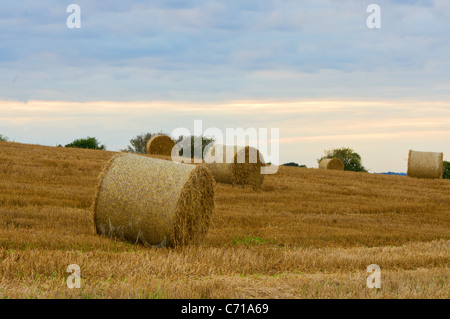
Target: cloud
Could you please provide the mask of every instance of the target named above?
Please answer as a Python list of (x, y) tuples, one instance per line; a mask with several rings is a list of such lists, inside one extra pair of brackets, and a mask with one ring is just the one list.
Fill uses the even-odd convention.
[[(96, 135), (114, 149), (124, 147), (131, 137), (143, 131), (169, 130), (187, 125), (195, 119), (203, 119), (209, 127), (280, 127), (285, 145), (282, 155), (286, 160), (315, 165), (316, 156), (326, 147), (343, 146), (348, 142), (362, 151), (373, 169), (388, 167), (389, 163), (380, 154), (389, 148), (399, 164), (407, 147), (442, 149), (445, 142), (441, 136), (449, 130), (449, 100), (450, 4), (447, 0), (377, 1), (381, 8), (381, 29), (368, 29), (366, 25), (368, 0), (265, 1), (255, 0), (194, 0), (75, 1), (81, 8), (82, 29), (68, 29), (66, 7), (74, 1), (40, 0), (2, 1), (0, 7), (0, 123), (3, 133), (19, 141), (47, 144), (65, 143), (82, 135)], [(389, 169), (402, 169), (401, 165)]]
[[(82, 11), (82, 29), (66, 29), (66, 1), (41, 1), (1, 2), (0, 8), (0, 97), (7, 99), (80, 100), (181, 100), (188, 96), (190, 100), (214, 100), (216, 95), (221, 101), (233, 99), (252, 99), (264, 96), (275, 98), (322, 97), (378, 98), (388, 86), (387, 96), (421, 95), (430, 97), (443, 92), (432, 88), (448, 85), (447, 74), (450, 65), (447, 58), (450, 47), (450, 26), (444, 10), (449, 6), (443, 1), (424, 1), (402, 2), (380, 1), (382, 12), (382, 29), (370, 30), (365, 25), (367, 1), (337, 1), (325, 0), (308, 2), (292, 1), (114, 1), (103, 2), (79, 1)], [(260, 75), (269, 73), (284, 74), (275, 81)], [(353, 89), (356, 81), (359, 90)]]

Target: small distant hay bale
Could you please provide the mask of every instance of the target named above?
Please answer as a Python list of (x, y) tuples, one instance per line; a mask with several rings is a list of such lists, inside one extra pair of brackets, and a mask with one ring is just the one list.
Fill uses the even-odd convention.
[(336, 158), (332, 158), (330, 159), (323, 159), (319, 164), (319, 169), (336, 170), (344, 170), (344, 164), (341, 159)]
[[(204, 164), (212, 173), (216, 182), (225, 183), (235, 185), (251, 185), (255, 190), (260, 188), (264, 180), (264, 174), (261, 174), (261, 167), (265, 166), (265, 162), (261, 153), (255, 148), (248, 146), (234, 146), (216, 145), (207, 152), (204, 160), (205, 164)], [(227, 164), (227, 154), (231, 154), (231, 162)], [(221, 157), (222, 162), (219, 162)]]
[(410, 150), (409, 152), (408, 163), (407, 175), (410, 177), (422, 178), (439, 179), (443, 178), (443, 153), (427, 152), (422, 152)]
[(147, 142), (146, 149), (147, 154), (152, 155), (160, 155), (171, 156), (171, 153), (173, 148), (176, 144), (169, 136), (163, 135), (157, 135), (152, 138)]
[(119, 154), (111, 159), (105, 168), (98, 189), (94, 207), (94, 219), (97, 233), (109, 237), (116, 237), (134, 243), (141, 243), (148, 246), (167, 247), (181, 246), (200, 243), (207, 233), (214, 207), (214, 181), (208, 169), (202, 166), (182, 164), (131, 154)]

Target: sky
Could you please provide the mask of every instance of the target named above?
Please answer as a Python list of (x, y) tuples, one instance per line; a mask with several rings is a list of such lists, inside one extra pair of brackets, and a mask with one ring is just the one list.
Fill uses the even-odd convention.
[[(444, 158), (450, 161), (450, 0), (379, 1), (373, 0), (264, 0), (191, 1), (187, 0), (119, 1), (4, 0), (0, 4), (0, 133), (17, 142), (46, 145), (67, 144), (78, 137), (95, 136), (111, 150), (125, 149), (132, 138), (141, 133), (164, 131), (170, 134), (179, 127), (193, 131), (194, 120), (203, 120), (203, 128), (256, 128), (279, 129), (279, 159), (267, 157), (275, 163), (295, 162), (315, 168), (325, 149), (350, 146), (361, 155), (364, 166), (372, 172), (406, 172), (408, 149), (444, 152)], [(73, 2), (81, 7), (81, 28), (69, 29), (65, 23), (70, 14), (65, 10)], [(369, 15), (366, 8), (374, 2), (381, 8), (381, 28), (368, 28), (366, 22)]]

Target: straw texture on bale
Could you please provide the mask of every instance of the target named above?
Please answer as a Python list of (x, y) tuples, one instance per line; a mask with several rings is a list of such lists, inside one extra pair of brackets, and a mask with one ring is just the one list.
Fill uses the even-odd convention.
[[(213, 175), (216, 182), (225, 183), (235, 185), (251, 185), (255, 189), (260, 188), (264, 180), (264, 176), (261, 172), (261, 167), (265, 165), (265, 161), (259, 151), (255, 148), (248, 146), (234, 146), (216, 145), (208, 151), (205, 157), (205, 166), (208, 167)], [(232, 154), (230, 163), (227, 163), (227, 156), (228, 152)], [(222, 158), (222, 163), (218, 162), (218, 160), (214, 161), (217, 152), (217, 158)]]
[(157, 135), (152, 138), (147, 142), (146, 149), (147, 154), (152, 155), (160, 155), (171, 156), (171, 153), (173, 148), (176, 144), (169, 136), (163, 135)]
[(211, 174), (206, 167), (176, 163), (132, 154), (119, 154), (110, 160), (101, 177), (94, 206), (94, 219), (97, 233), (109, 237), (115, 237), (135, 243), (141, 243), (149, 246), (168, 247), (181, 246), (200, 243), (207, 233), (214, 207), (214, 182)]
[(199, 163), (195, 163), (193, 158), (189, 158), (181, 156), (177, 156), (157, 155), (152, 155), (146, 154), (141, 156), (146, 156), (152, 158), (181, 163), (187, 164), (191, 164), (196, 165), (203, 164), (203, 162)]
[(324, 159), (319, 163), (319, 167), (320, 169), (337, 170), (344, 170), (344, 164), (341, 159), (336, 158), (333, 158), (329, 159)]
[(427, 152), (422, 152), (410, 150), (409, 153), (407, 174), (409, 177), (424, 178), (439, 179), (443, 177), (443, 153)]

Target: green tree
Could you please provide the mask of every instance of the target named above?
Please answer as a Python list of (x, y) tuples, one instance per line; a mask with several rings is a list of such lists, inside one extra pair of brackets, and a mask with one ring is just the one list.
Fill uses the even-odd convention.
[(446, 179), (450, 179), (450, 162), (444, 161), (444, 171), (443, 178)]
[[(176, 139), (174, 139), (175, 143), (179, 145), (179, 155), (183, 157), (183, 146), (188, 147), (190, 142), (191, 152), (190, 157), (194, 159), (195, 153), (195, 148), (196, 146), (195, 141), (197, 141), (197, 144), (202, 145), (202, 154), (205, 149), (209, 144), (214, 142), (214, 139), (202, 136), (191, 136), (184, 137), (186, 136), (180, 136)], [(143, 133), (130, 140), (130, 144), (126, 149), (120, 150), (122, 151), (141, 154), (146, 154), (146, 146), (149, 140), (155, 136), (160, 135), (165, 135), (170, 136), (166, 133), (161, 131), (157, 133)]]
[(344, 164), (344, 169), (348, 171), (363, 172), (367, 172), (367, 170), (362, 164), (361, 156), (352, 149), (347, 147), (341, 147), (343, 148), (338, 148), (327, 150), (325, 151), (325, 155), (318, 159), (319, 164), (321, 160), (329, 158), (337, 158), (341, 159)]
[[(179, 146), (179, 156), (185, 156), (188, 154), (183, 154), (183, 149), (188, 148), (190, 143), (190, 157), (193, 158), (195, 157), (200, 158), (196, 154), (200, 155), (202, 157), (205, 153), (214, 143), (215, 139), (211, 137), (207, 137), (200, 135), (201, 136), (196, 136), (190, 135), (192, 136), (179, 136), (176, 142)], [(199, 148), (201, 144), (201, 151)]]
[(5, 135), (0, 134), (0, 142), (4, 142), (2, 141), (7, 142), (9, 141), (8, 137), (4, 136)]
[(65, 147), (76, 148), (94, 149), (101, 150), (106, 150), (106, 146), (104, 145), (100, 145), (99, 141), (94, 137), (86, 137), (88, 138), (83, 138), (75, 140), (72, 143), (65, 145)]
[(157, 133), (143, 133), (130, 140), (131, 145), (127, 146), (127, 148), (120, 151), (127, 152), (141, 154), (146, 154), (146, 146), (149, 140), (155, 136), (160, 135), (168, 135), (168, 134), (161, 131)]
[(293, 162), (289, 162), (289, 163), (282, 164), (282, 166), (298, 167), (302, 168), (306, 168), (306, 165), (300, 165), (297, 163)]

